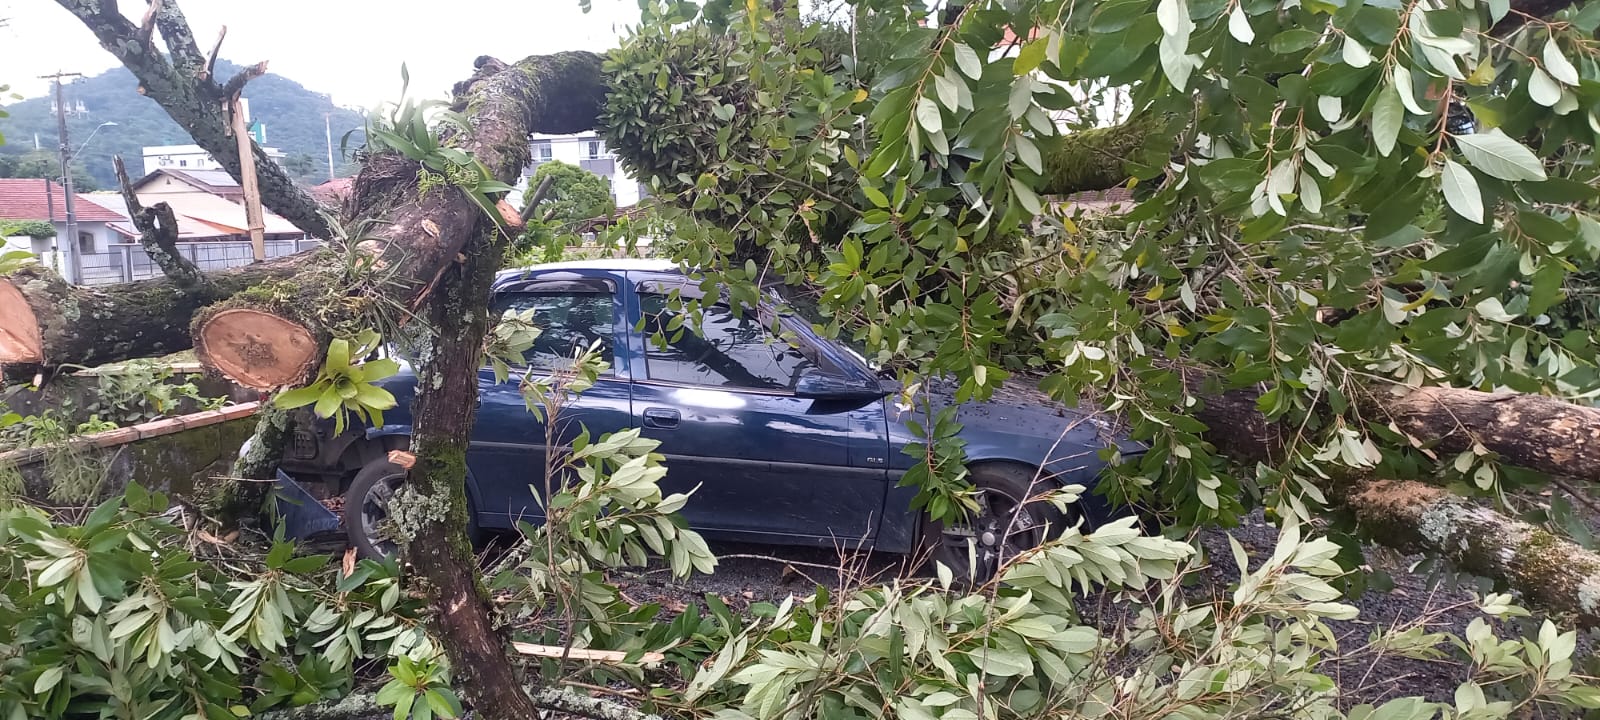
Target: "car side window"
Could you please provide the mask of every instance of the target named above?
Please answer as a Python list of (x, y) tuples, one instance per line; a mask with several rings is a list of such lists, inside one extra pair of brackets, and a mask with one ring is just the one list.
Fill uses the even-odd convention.
[(533, 346), (522, 354), (529, 367), (537, 369), (555, 369), (568, 365), (578, 349), (587, 347), (596, 340), (600, 341), (602, 357), (614, 367), (614, 321), (615, 297), (612, 293), (587, 290), (527, 291), (497, 293), (491, 306), (493, 316), (499, 318), (509, 311), (518, 313), (533, 309), (533, 322), (541, 331)]
[(642, 331), (645, 336), (647, 375), (651, 380), (717, 387), (781, 391), (794, 389), (801, 374), (820, 365), (809, 353), (774, 335), (754, 312), (746, 312), (737, 318), (727, 305), (704, 305), (701, 309), (701, 322), (699, 335), (688, 318), (674, 321), (681, 313), (667, 296), (641, 293)]

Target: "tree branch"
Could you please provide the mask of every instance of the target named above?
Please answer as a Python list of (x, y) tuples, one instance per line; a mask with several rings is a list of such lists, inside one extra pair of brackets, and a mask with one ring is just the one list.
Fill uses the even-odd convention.
[(144, 208), (134, 191), (120, 155), (114, 155), (113, 160), (114, 170), (132, 223), (140, 232), (140, 243), (146, 252), (168, 278), (172, 279), (178, 287), (186, 290), (209, 282), (203, 273), (192, 263), (178, 252), (176, 245), (179, 235), (179, 228), (173, 209), (165, 202), (158, 203), (150, 208)]
[(156, 17), (161, 8), (162, 0), (149, 0), (149, 5), (142, 19), (140, 27), (140, 37), (143, 42), (147, 43), (151, 40), (156, 27)]
[[(227, 26), (222, 26), (219, 30), (218, 36), (210, 52), (207, 56), (205, 62), (201, 75), (202, 79), (214, 80), (214, 67), (227, 33)], [(222, 97), (229, 97), (225, 93)]]
[[(116, 10), (113, 3), (87, 3), (76, 0), (56, 0), (95, 35), (100, 44), (139, 79), (141, 93), (153, 98), (202, 147), (236, 178), (240, 176), (240, 151), (229, 130), (221, 101), (223, 88), (208, 77), (203, 77), (205, 59), (199, 51), (177, 0), (163, 0), (154, 15), (156, 26), (165, 41), (171, 60), (150, 42), (140, 42), (141, 30)], [(302, 230), (315, 237), (328, 238), (333, 235), (317, 201), (297, 186), (277, 162), (253, 145), (263, 203)]]
[(220, 91), (223, 98), (230, 99), (242, 92), (246, 84), (266, 73), (268, 65), (266, 60), (246, 68), (232, 77), (222, 86)]

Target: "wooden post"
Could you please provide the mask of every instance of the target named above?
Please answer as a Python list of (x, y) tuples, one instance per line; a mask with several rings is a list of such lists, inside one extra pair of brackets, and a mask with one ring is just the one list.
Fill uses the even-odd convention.
[(251, 239), (254, 262), (261, 262), (266, 259), (264, 241), (264, 222), (255, 166), (252, 144), (239, 95), (235, 95), (231, 101), (231, 107), (233, 131), (239, 148), (241, 176), (249, 234)]

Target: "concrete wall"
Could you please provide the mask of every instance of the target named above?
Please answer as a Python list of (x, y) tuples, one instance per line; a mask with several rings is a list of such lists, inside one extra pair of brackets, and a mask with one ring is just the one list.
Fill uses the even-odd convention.
[(211, 486), (211, 479), (228, 472), (244, 441), (252, 435), (259, 403), (252, 402), (216, 410), (165, 419), (80, 437), (61, 445), (0, 453), (0, 479), (9, 474), (13, 482), (20, 476), (22, 496), (41, 503), (57, 505), (91, 505), (121, 492), (130, 481), (150, 489), (198, 500)]

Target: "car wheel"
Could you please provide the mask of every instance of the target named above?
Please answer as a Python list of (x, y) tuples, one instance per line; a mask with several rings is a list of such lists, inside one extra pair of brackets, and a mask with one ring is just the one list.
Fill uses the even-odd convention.
[[(384, 458), (373, 459), (358, 472), (344, 496), (343, 519), (347, 534), (349, 545), (357, 550), (358, 555), (365, 558), (382, 558), (398, 553), (398, 545), (386, 534), (389, 517), (389, 503), (406, 478), (406, 469)], [(476, 516), (469, 499), (467, 535), (474, 545), (478, 545), (481, 539)]]
[(1040, 545), (1046, 538), (1046, 533), (1057, 534), (1071, 521), (1047, 502), (1038, 501), (1027, 503), (1026, 499), (1048, 489), (1045, 480), (1035, 480), (1035, 470), (1016, 465), (986, 464), (971, 468), (970, 476), (975, 489), (979, 510), (963, 522), (947, 524), (935, 521), (926, 523), (932, 561), (943, 564), (951, 570), (958, 583), (965, 586), (982, 585), (992, 580), (1003, 566), (1022, 553)]

